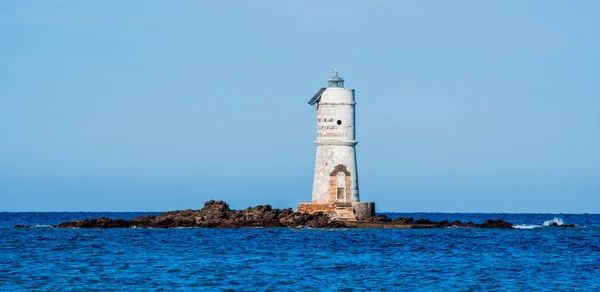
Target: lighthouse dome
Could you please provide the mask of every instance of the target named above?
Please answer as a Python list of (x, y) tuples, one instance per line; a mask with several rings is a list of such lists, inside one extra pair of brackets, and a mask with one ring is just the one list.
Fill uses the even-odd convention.
[(334, 87), (343, 88), (344, 86), (344, 79), (338, 76), (338, 73), (337, 68), (334, 68), (334, 76), (328, 80), (328, 87), (330, 88)]

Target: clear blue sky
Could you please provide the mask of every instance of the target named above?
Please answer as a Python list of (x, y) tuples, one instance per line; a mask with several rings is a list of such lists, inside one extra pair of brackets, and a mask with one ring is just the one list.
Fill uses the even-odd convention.
[(0, 1), (0, 211), (120, 211), (200, 208), (206, 199), (224, 199), (237, 209), (257, 204), (295, 208), (298, 202), (311, 200), (316, 130), (315, 108), (305, 103), (331, 76), (333, 66), (338, 68), (348, 87), (356, 89), (359, 181), (362, 200), (377, 202), (379, 211), (479, 212), (600, 212), (600, 1), (318, 1), (9, 1)]

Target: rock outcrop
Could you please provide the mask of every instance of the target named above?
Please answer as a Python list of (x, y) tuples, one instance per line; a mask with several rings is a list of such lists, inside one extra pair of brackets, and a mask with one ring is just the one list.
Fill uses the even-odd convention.
[(576, 225), (572, 224), (560, 224), (556, 222), (552, 222), (546, 226), (549, 227), (561, 227), (570, 228), (577, 227)]
[(185, 210), (165, 212), (157, 216), (153, 215), (144, 216), (129, 220), (102, 218), (79, 220), (61, 223), (58, 228), (124, 228), (128, 227), (149, 228), (197, 227), (214, 228), (266, 227), (288, 227), (307, 226), (313, 228), (344, 228), (348, 226), (341, 221), (333, 221), (329, 215), (321, 213), (309, 214), (294, 212), (291, 208), (285, 209), (274, 209), (269, 205), (261, 205), (243, 210), (231, 210), (228, 204), (222, 201), (211, 200), (206, 202), (201, 210)]
[(294, 212), (291, 208), (283, 209), (275, 209), (268, 205), (261, 205), (241, 210), (231, 210), (228, 204), (222, 201), (209, 200), (205, 203), (203, 208), (199, 210), (185, 210), (165, 212), (158, 215), (142, 216), (131, 220), (100, 218), (77, 220), (62, 223), (56, 227), (63, 228), (163, 228), (188, 227), (219, 228), (266, 227), (298, 227), (305, 226), (313, 228), (349, 228), (365, 226), (375, 226), (384, 228), (408, 226), (430, 228), (464, 227), (481, 228), (512, 228), (512, 224), (501, 220), (488, 220), (481, 224), (445, 221), (438, 222), (427, 219), (415, 219), (408, 217), (391, 219), (385, 215), (379, 215), (360, 220), (363, 224), (351, 224), (351, 222), (336, 220), (328, 214), (320, 212), (310, 214), (299, 212)]
[(476, 224), (472, 222), (464, 223), (460, 221), (456, 221), (450, 222), (446, 220), (437, 222), (429, 219), (416, 219), (409, 217), (400, 217), (392, 219), (389, 218), (385, 215), (378, 215), (378, 216), (367, 218), (360, 221), (369, 222), (388, 222), (392, 224), (403, 225), (430, 225), (436, 228), (462, 227), (469, 228), (512, 228), (513, 224), (506, 222), (502, 219), (492, 220), (487, 220), (480, 224)]

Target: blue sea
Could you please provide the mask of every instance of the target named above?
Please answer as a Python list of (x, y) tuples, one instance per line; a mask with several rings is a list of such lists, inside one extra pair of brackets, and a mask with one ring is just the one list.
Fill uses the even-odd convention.
[[(501, 291), (542, 290), (600, 290), (600, 214), (494, 214), (384, 213), (391, 217), (406, 216), (436, 220), (455, 220), (481, 222), (487, 219), (502, 218), (519, 226), (512, 230), (455, 228), (439, 229), (351, 229), (333, 230), (273, 228), (223, 229), (178, 228), (174, 229), (62, 229), (48, 227), (64, 221), (104, 216), (127, 219), (152, 213), (103, 213), (62, 212), (58, 213), (0, 213), (0, 291), (37, 290), (79, 291), (84, 290), (113, 291), (153, 290), (174, 291), (200, 290), (261, 291), (297, 290), (320, 291), (388, 290), (405, 291), (486, 290)], [(546, 227), (554, 222), (581, 226), (577, 228)], [(16, 224), (37, 226), (30, 229), (13, 229)]]

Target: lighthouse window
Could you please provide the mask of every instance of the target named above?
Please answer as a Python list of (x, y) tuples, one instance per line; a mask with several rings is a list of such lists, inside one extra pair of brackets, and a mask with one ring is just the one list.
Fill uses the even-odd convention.
[(344, 82), (342, 81), (329, 81), (328, 83), (328, 87), (336, 87), (343, 88), (344, 86)]
[(341, 120), (337, 120), (337, 125), (341, 125), (342, 123), (342, 121)]

